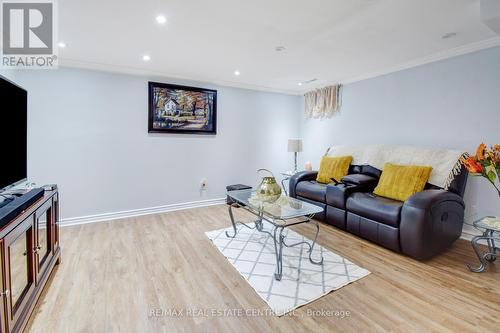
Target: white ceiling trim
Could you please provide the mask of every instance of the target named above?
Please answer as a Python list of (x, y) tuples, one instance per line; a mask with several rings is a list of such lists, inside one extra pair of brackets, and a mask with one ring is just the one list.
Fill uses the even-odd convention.
[(500, 46), (500, 37), (495, 37), (489, 39), (454, 48), (408, 62), (404, 64), (389, 67), (383, 70), (373, 72), (368, 74), (346, 79), (340, 80), (340, 83), (345, 84), (352, 83), (385, 75), (403, 70), (408, 69), (435, 62), (471, 53), (490, 48)]
[(180, 80), (189, 81), (194, 81), (197, 83), (221, 86), (245, 89), (259, 91), (285, 94), (290, 95), (301, 95), (301, 93), (294, 91), (279, 89), (268, 87), (242, 83), (229, 81), (216, 80), (212, 80), (208, 78), (192, 77), (146, 69), (133, 67), (114, 65), (70, 59), (61, 57), (59, 63), (59, 67), (91, 70), (114, 73), (134, 75), (135, 76), (145, 76), (151, 78), (159, 78)]
[[(140, 68), (129, 67), (91, 62), (64, 58), (60, 58), (60, 67), (85, 69), (108, 72), (127, 74), (139, 76), (158, 77), (199, 82), (209, 84), (268, 92), (287, 94), (290, 95), (301, 95), (312, 89), (306, 89), (300, 92), (278, 89), (262, 86), (229, 81), (213, 80), (208, 78), (190, 77)], [(350, 78), (345, 78), (336, 82), (328, 82), (322, 81), (325, 85), (341, 83), (344, 85), (408, 69), (458, 56), (463, 55), (498, 46), (500, 46), (500, 37), (495, 37), (489, 39), (454, 48), (399, 65), (389, 67), (389, 68)]]

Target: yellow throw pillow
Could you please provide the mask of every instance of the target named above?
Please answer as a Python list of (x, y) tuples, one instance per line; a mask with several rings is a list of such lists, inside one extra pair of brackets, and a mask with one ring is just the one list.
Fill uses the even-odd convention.
[(319, 170), (317, 177), (317, 182), (326, 184), (332, 182), (331, 177), (338, 181), (343, 177), (347, 175), (352, 160), (352, 156), (330, 157), (324, 156), (321, 160)]
[(409, 166), (397, 165), (389, 163), (385, 163), (379, 182), (373, 193), (377, 195), (401, 201), (404, 201), (414, 194), (423, 190), (430, 176), (432, 169), (430, 166)]

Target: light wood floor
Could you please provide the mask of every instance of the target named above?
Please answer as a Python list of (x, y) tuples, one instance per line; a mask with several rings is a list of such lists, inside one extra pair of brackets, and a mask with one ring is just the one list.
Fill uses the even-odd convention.
[[(474, 261), (469, 243), (460, 240), (446, 253), (428, 262), (422, 263), (394, 253), (327, 225), (321, 225), (319, 243), (371, 271), (370, 275), (301, 308), (295, 317), (192, 317), (150, 316), (152, 310), (185, 309), (266, 309), (266, 305), (204, 235), (205, 231), (216, 229), (231, 225), (224, 205), (107, 222), (61, 228), (62, 261), (37, 307), (26, 331), (36, 332), (316, 332), (366, 332), (371, 331), (412, 332), (483, 332), (500, 330), (500, 272), (494, 264), (483, 274), (469, 273), (463, 261)], [(350, 312), (350, 316), (345, 318), (317, 316), (307, 316), (307, 309), (345, 310)], [(296, 230), (311, 238), (312, 226), (299, 226)]]

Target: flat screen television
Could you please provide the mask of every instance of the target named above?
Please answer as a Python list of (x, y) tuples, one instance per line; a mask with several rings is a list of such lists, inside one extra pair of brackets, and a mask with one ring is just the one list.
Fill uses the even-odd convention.
[(13, 186), (27, 179), (27, 91), (1, 76), (0, 77), (0, 131), (2, 139), (0, 145), (1, 162), (0, 171), (0, 191)]

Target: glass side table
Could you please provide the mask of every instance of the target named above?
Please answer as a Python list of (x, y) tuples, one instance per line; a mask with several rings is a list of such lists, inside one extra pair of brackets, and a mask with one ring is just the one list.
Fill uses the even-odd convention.
[[(483, 272), (486, 268), (487, 262), (494, 262), (496, 259), (497, 251), (500, 251), (500, 248), (496, 246), (495, 241), (500, 242), (500, 217), (488, 216), (472, 223), (474, 227), (483, 232), (484, 234), (473, 237), (471, 241), (471, 244), (478, 259), (481, 264), (477, 267), (473, 267), (468, 264), (466, 264), (470, 271), (478, 273)], [(481, 253), (478, 242), (483, 240), (487, 241), (486, 242), (488, 247), (487, 252)]]

